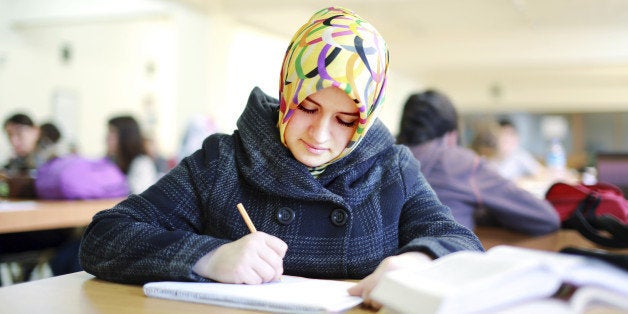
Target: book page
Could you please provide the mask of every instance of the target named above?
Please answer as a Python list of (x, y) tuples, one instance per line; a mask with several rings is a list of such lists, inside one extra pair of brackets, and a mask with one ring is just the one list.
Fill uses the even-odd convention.
[(536, 250), (524, 248), (501, 245), (492, 248), (488, 250), (487, 254), (493, 256), (497, 256), (519, 260), (523, 259), (530, 260), (535, 260), (542, 264), (553, 273), (560, 277), (564, 283), (568, 283), (577, 286), (593, 286), (628, 295), (628, 272), (608, 263), (589, 257)]
[(4, 200), (0, 200), (0, 211), (3, 212), (13, 211), (32, 210), (36, 209), (36, 205), (38, 204), (34, 201), (18, 201), (10, 200), (6, 201)]
[(538, 261), (521, 259), (514, 260), (509, 257), (493, 256), (479, 252), (462, 251), (447, 255), (425, 266), (391, 272), (384, 277), (371, 294), (374, 299), (395, 311), (419, 313), (454, 313), (484, 311), (503, 307), (517, 302), (550, 296), (556, 292), (562, 281), (550, 273)]
[(611, 291), (593, 286), (587, 286), (578, 288), (569, 301), (570, 306), (575, 313), (583, 313), (587, 310), (598, 307), (622, 309), (628, 311), (628, 295)]
[(565, 314), (586, 313), (593, 310), (598, 310), (598, 313), (616, 313), (628, 311), (628, 298), (624, 295), (594, 287), (581, 287), (576, 290), (571, 297), (567, 300), (556, 298), (547, 298), (524, 302), (496, 312), (502, 314), (517, 314), (540, 313)]
[[(373, 291), (372, 297), (386, 307), (389, 312), (412, 313), (460, 313), (464, 312), (503, 313), (580, 313), (585, 309), (596, 304), (604, 304), (616, 308), (625, 308), (628, 298), (628, 272), (612, 265), (592, 258), (509, 246), (497, 246), (490, 249), (485, 253), (464, 251), (452, 253), (427, 264), (411, 269), (405, 269), (391, 272), (385, 275)], [(564, 283), (579, 288), (569, 301), (552, 297)]]
[(347, 289), (355, 284), (351, 282), (331, 280), (314, 279), (283, 275), (281, 281), (255, 285), (215, 283), (175, 282), (156, 282), (144, 284), (144, 292), (147, 296), (152, 297), (200, 303), (205, 303), (228, 307), (276, 312), (291, 313), (338, 312), (354, 307), (362, 302), (361, 298), (349, 295)]

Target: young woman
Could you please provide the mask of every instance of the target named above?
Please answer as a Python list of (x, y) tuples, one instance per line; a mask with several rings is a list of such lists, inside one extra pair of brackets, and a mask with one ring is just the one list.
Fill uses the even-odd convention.
[(125, 175), (127, 179), (131, 193), (140, 193), (156, 182), (158, 178), (158, 174), (156, 166), (153, 160), (147, 153), (144, 140), (138, 123), (132, 116), (118, 116), (111, 118), (108, 122), (108, 131), (106, 140), (107, 148), (107, 155), (115, 162)]
[[(140, 195), (133, 195), (113, 208), (97, 214), (83, 236), (81, 262), (85, 270), (103, 279), (127, 283), (141, 283), (158, 280), (209, 281), (255, 284), (275, 280), (284, 274), (323, 278), (365, 278), (349, 292), (363, 297), (370, 305), (369, 293), (381, 274), (389, 269), (410, 266), (459, 250), (482, 250), (481, 244), (472, 232), (455, 222), (448, 208), (441, 203), (420, 173), (419, 164), (406, 147), (394, 145), (394, 138), (376, 117), (383, 101), (388, 63), (388, 52), (384, 41), (372, 25), (349, 10), (331, 7), (318, 11), (296, 33), (286, 53), (281, 72), (279, 101), (254, 88), (232, 135), (214, 134), (206, 139), (201, 149), (185, 159), (158, 182)], [(251, 233), (235, 207), (242, 202), (258, 231)]]

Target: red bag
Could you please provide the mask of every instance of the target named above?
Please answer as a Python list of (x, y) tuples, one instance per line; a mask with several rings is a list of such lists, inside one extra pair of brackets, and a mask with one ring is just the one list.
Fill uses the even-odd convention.
[(584, 200), (587, 196), (592, 195), (600, 197), (600, 202), (595, 210), (595, 216), (612, 215), (624, 224), (628, 224), (628, 202), (619, 188), (611, 184), (601, 182), (594, 185), (582, 185), (584, 184), (571, 185), (561, 182), (553, 184), (546, 193), (546, 198), (554, 207), (557, 211), (562, 221), (564, 221), (572, 216), (573, 212), (576, 210), (577, 204)]
[(560, 182), (552, 185), (544, 197), (553, 205), (560, 217), (563, 227), (575, 229), (588, 239), (603, 246), (621, 248), (628, 247), (628, 202), (619, 188), (611, 184), (601, 182), (594, 185), (585, 185), (581, 184), (573, 185)]

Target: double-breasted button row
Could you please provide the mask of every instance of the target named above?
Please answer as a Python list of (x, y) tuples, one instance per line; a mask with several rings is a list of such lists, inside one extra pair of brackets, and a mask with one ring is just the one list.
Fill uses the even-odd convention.
[[(288, 225), (294, 221), (295, 217), (295, 212), (290, 208), (286, 207), (282, 207), (277, 209), (275, 217), (278, 222), (283, 225)], [(339, 208), (332, 211), (330, 215), (330, 219), (332, 224), (339, 227), (344, 226), (347, 222), (348, 218), (348, 214), (346, 210)]]

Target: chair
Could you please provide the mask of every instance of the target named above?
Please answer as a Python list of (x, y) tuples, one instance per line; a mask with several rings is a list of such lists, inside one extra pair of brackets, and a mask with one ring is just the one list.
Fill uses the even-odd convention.
[(598, 152), (596, 155), (596, 166), (598, 174), (598, 179), (599, 181), (613, 184), (617, 186), (623, 191), (625, 196), (628, 196), (628, 152)]
[(34, 275), (38, 277), (48, 277), (52, 274), (45, 274), (45, 266), (54, 253), (54, 249), (44, 249), (42, 250), (36, 250), (17, 253), (12, 253), (0, 254), (0, 286), (4, 286), (29, 281), (32, 277)]

